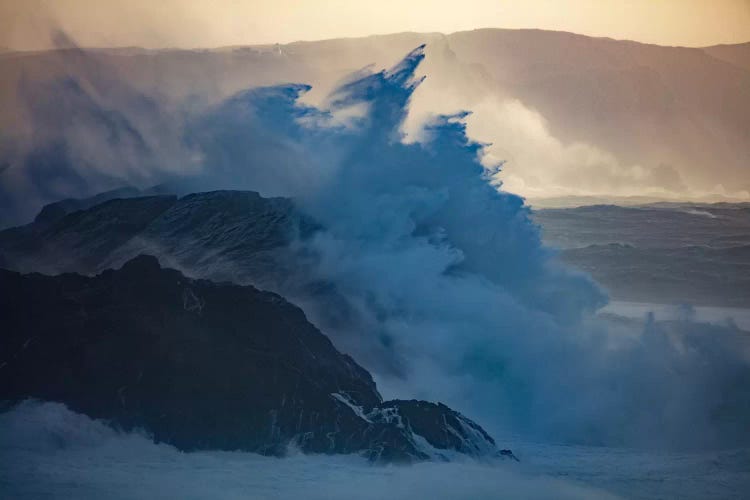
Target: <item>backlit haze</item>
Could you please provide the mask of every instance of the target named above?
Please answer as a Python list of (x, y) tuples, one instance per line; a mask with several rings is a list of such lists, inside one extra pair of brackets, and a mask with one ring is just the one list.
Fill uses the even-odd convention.
[[(30, 51), (57, 48), (134, 48), (130, 58), (127, 52), (102, 57), (100, 71), (116, 73), (124, 85), (178, 102), (193, 94), (218, 100), (249, 86), (301, 83), (313, 85), (303, 100), (314, 105), (350, 73), (370, 64), (376, 69), (387, 68), (415, 47), (426, 42), (425, 82), (415, 93), (404, 128), (406, 142), (421, 140), (422, 127), (436, 114), (471, 111), (467, 121), (469, 137), (486, 144), (484, 164), (504, 163), (498, 178), (506, 190), (523, 196), (534, 206), (570, 205), (582, 201), (616, 203), (687, 200), (709, 202), (750, 200), (750, 23), (750, 2), (746, 0), (615, 0), (450, 1), (318, 1), (266, 0), (88, 2), (81, 0), (0, 1), (0, 48), (17, 52), (5, 60), (3, 85), (0, 91), (0, 123), (6, 149), (15, 155), (3, 161), (9, 168), (3, 185), (28, 206), (20, 220), (27, 219), (54, 196), (37, 200), (18, 165), (29, 137), (22, 137), (29, 114), (15, 111), (24, 98), (16, 94), (35, 71)], [(87, 70), (75, 59), (41, 64), (51, 74), (81, 77)], [(86, 159), (113, 172), (116, 181), (101, 188), (141, 182), (122, 175), (123, 169), (108, 160)], [(61, 177), (53, 196), (91, 195), (76, 191)], [(173, 117), (165, 119), (174, 139), (179, 137), (181, 123)], [(116, 96), (109, 85), (102, 97), (105, 101)], [(90, 144), (70, 144), (77, 151), (86, 151)], [(121, 108), (122, 102), (107, 102), (109, 108)], [(177, 159), (173, 149), (163, 157)], [(240, 48), (253, 46), (245, 56)]]
[(3, 0), (0, 4), (0, 45), (16, 49), (37, 49), (51, 46), (46, 27), (53, 25), (69, 33), (83, 46), (138, 46), (152, 48), (174, 47), (187, 48), (269, 43), (286, 43), (294, 41), (363, 36), (407, 31), (448, 33), (488, 27), (507, 28), (531, 28), (574, 32), (591, 36), (606, 37), (666, 45), (697, 46), (750, 41), (750, 3), (746, 0), (531, 0), (527, 1), (485, 0), (448, 1), (444, 0), (381, 1), (341, 0), (245, 0), (194, 1), (166, 0), (157, 3), (147, 0), (92, 2), (84, 0)]

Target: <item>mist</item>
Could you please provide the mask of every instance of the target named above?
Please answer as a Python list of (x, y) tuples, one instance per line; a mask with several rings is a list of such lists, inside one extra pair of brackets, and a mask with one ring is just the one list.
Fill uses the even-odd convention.
[[(221, 99), (196, 96), (186, 108), (175, 107), (167, 97), (149, 99), (138, 87), (107, 79), (107, 67), (75, 48), (67, 56), (85, 68), (87, 77), (56, 80), (52, 88), (38, 89), (33, 80), (26, 91), (32, 118), (31, 140), (13, 151), (13, 166), (0, 174), (6, 208), (17, 217), (31, 215), (40, 202), (68, 196), (83, 196), (127, 183), (142, 187), (162, 183), (179, 192), (231, 189), (253, 189), (265, 196), (288, 196), (323, 228), (310, 240), (296, 242), (297, 254), (305, 257), (291, 276), (269, 286), (302, 306), (310, 319), (342, 349), (371, 371), (386, 397), (423, 397), (456, 405), (500, 437), (517, 434), (547, 442), (670, 449), (727, 447), (750, 443), (747, 383), (750, 372), (750, 344), (746, 333), (731, 325), (706, 325), (689, 320), (658, 322), (651, 320), (614, 321), (594, 315), (607, 301), (606, 294), (587, 276), (562, 266), (553, 249), (544, 247), (524, 199), (508, 191), (514, 186), (512, 159), (504, 157), (504, 137), (527, 163), (539, 166), (529, 174), (613, 186), (626, 180), (645, 183), (660, 174), (636, 166), (619, 168), (611, 155), (586, 144), (566, 146), (550, 135), (541, 117), (516, 101), (493, 101), (473, 116), (457, 107), (450, 114), (422, 113), (409, 123), (410, 109), (423, 82), (418, 69), (426, 54), (420, 46), (389, 70), (377, 71), (367, 67), (343, 80), (314, 106), (301, 98), (312, 89), (305, 84), (254, 87)], [(481, 134), (492, 128), (493, 147), (469, 138), (472, 126)], [(335, 293), (322, 296), (308, 291), (313, 283), (329, 284)], [(666, 180), (680, 186), (679, 178), (667, 173)], [(202, 269), (183, 269), (189, 274), (202, 276)], [(51, 95), (73, 99), (46, 102)]]
[(167, 445), (154, 443), (149, 436), (139, 433), (119, 433), (103, 423), (69, 411), (62, 405), (29, 401), (0, 416), (0, 480), (4, 493), (14, 498), (37, 498), (41, 496), (59, 496), (61, 492), (79, 499), (99, 499), (105, 490), (108, 498), (134, 499), (152, 496), (156, 492), (162, 497), (193, 499), (209, 498), (226, 499), (246, 498), (271, 499), (304, 497), (313, 499), (384, 498), (405, 499), (420, 496), (442, 499), (469, 498), (497, 498), (498, 493), (524, 499), (562, 498), (577, 499), (618, 498), (601, 490), (572, 481), (552, 478), (532, 469), (512, 466), (499, 467), (474, 463), (426, 463), (405, 467), (373, 467), (359, 457), (349, 456), (330, 457), (295, 454), (282, 459), (241, 452), (213, 452), (183, 453)]
[[(6, 76), (0, 86), (0, 228), (30, 221), (43, 205), (67, 197), (87, 196), (125, 185), (148, 187), (202, 168), (201, 152), (186, 143), (186, 131), (222, 101), (246, 89), (293, 83), (312, 85), (299, 102), (325, 108), (327, 95), (363, 66), (390, 67), (415, 46), (427, 42), (422, 72), (427, 78), (412, 95), (402, 130), (406, 142), (421, 141), (426, 125), (438, 115), (468, 110), (467, 136), (483, 144), (483, 165), (505, 163), (495, 179), (536, 207), (562, 197), (592, 196), (603, 200), (635, 196), (666, 200), (740, 201), (750, 199), (745, 164), (747, 145), (746, 70), (742, 65), (744, 46), (693, 49), (654, 46), (533, 30), (480, 30), (449, 35), (410, 33), (362, 38), (234, 47), (212, 50), (83, 49), (63, 31), (46, 32), (56, 50), (36, 53), (6, 52), (0, 59), (0, 69)], [(722, 96), (722, 105), (714, 106), (712, 96)]]

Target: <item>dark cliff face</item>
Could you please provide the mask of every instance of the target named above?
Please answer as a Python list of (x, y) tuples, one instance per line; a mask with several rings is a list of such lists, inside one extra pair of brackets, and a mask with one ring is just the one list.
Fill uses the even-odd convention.
[(479, 426), (443, 405), (403, 401), (383, 402), (369, 373), (333, 346), (329, 339), (307, 321), (302, 311), (275, 294), (244, 286), (190, 279), (173, 270), (161, 268), (155, 257), (139, 256), (116, 271), (108, 270), (95, 277), (66, 274), (53, 277), (0, 271), (0, 399), (14, 401), (31, 398), (63, 402), (75, 410), (125, 428), (143, 427), (156, 438), (185, 450), (208, 449), (242, 450), (281, 455), (291, 442), (308, 453), (361, 453), (376, 461), (407, 461), (446, 456), (448, 451), (482, 458), (498, 454), (492, 440)]
[[(324, 303), (318, 309), (334, 316), (347, 315), (348, 306), (329, 285), (310, 279), (310, 268), (315, 258), (304, 245), (294, 245), (306, 240), (321, 228), (314, 220), (299, 211), (292, 200), (285, 198), (266, 198), (253, 191), (218, 191), (195, 193), (180, 197), (165, 194), (107, 199), (107, 195), (118, 196), (125, 193), (121, 190), (109, 192), (87, 200), (67, 200), (46, 206), (32, 224), (0, 231), (0, 267), (22, 272), (38, 272), (49, 274), (72, 272), (92, 275), (111, 268), (118, 268), (134, 257), (143, 254), (156, 255), (164, 264), (198, 278), (252, 285), (290, 297)], [(327, 305), (335, 301), (336, 308)]]
[[(23, 272), (35, 271), (53, 274), (60, 272), (96, 272), (107, 257), (147, 228), (151, 222), (177, 202), (176, 196), (150, 196), (146, 197), (112, 199), (91, 207), (76, 209), (81, 200), (75, 200), (48, 205), (40, 213), (34, 223), (0, 232), (0, 250), (5, 256), (9, 268)], [(65, 212), (72, 207), (71, 212)]]
[(192, 274), (220, 281), (227, 280), (264, 285), (270, 281), (278, 282), (288, 261), (283, 254), (290, 242), (298, 237), (305, 237), (317, 228), (314, 222), (297, 211), (291, 200), (283, 198), (264, 198), (252, 191), (216, 191), (188, 195), (181, 198), (169, 195), (111, 198), (98, 204), (83, 200), (67, 200), (45, 207), (33, 224), (0, 231), (0, 252), (4, 255), (8, 267), (21, 272), (37, 271), (53, 274), (63, 272), (97, 273), (112, 267), (118, 267), (135, 256), (145, 253), (159, 255), (161, 259), (183, 269), (190, 269)]
[(336, 345), (361, 361), (368, 362), (355, 333), (364, 330), (355, 309), (332, 284), (318, 278), (314, 272), (316, 261), (315, 251), (306, 243), (322, 226), (301, 212), (289, 198), (265, 198), (255, 192), (226, 190), (190, 194), (182, 197), (166, 195), (110, 199), (89, 207), (89, 200), (72, 200), (41, 211), (58, 214), (25, 226), (0, 231), (0, 260), (5, 268), (21, 272), (96, 274), (110, 268), (118, 268), (135, 256), (143, 254), (156, 255), (163, 264), (197, 278), (251, 285), (278, 293), (294, 302), (304, 305), (316, 324), (334, 338)]

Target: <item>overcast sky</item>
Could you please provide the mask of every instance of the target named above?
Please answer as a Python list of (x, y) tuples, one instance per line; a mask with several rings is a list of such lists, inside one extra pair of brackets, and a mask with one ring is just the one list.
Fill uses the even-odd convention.
[(38, 49), (50, 46), (49, 27), (62, 28), (84, 46), (207, 47), (359, 36), (407, 31), (436, 31), (446, 33), (485, 27), (550, 29), (669, 45), (699, 46), (750, 41), (750, 0), (372, 0), (101, 0), (0, 0), (0, 46), (16, 49)]

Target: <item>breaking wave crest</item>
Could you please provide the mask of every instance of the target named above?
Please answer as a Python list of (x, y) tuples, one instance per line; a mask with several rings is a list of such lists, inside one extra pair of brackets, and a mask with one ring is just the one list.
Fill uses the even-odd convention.
[(299, 99), (310, 87), (295, 85), (250, 89), (190, 118), (178, 135), (183, 141), (180, 158), (191, 158), (190, 168), (175, 174), (175, 159), (167, 169), (148, 171), (148, 181), (166, 181), (188, 192), (215, 189), (251, 189), (267, 196), (289, 196), (324, 228), (311, 239), (296, 243), (305, 262), (303, 275), (289, 277), (289, 281), (330, 284), (338, 302), (303, 293), (304, 286), (278, 290), (303, 306), (313, 321), (343, 349), (373, 372), (385, 396), (418, 397), (443, 401), (482, 423), (500, 440), (513, 434), (556, 442), (656, 447), (698, 447), (731, 446), (750, 442), (750, 351), (747, 333), (731, 325), (706, 325), (690, 321), (616, 321), (593, 314), (607, 302), (604, 293), (586, 276), (563, 268), (552, 250), (544, 247), (522, 198), (503, 191), (495, 175), (502, 165), (482, 166), (483, 146), (467, 138), (464, 113), (431, 117), (419, 142), (405, 142), (402, 130), (411, 99), (421, 80), (414, 75), (425, 54), (420, 46), (390, 71), (362, 71), (340, 86), (320, 108), (303, 105)]
[(323, 110), (299, 104), (298, 98), (308, 87), (292, 86), (247, 91), (225, 102), (193, 128), (191, 137), (205, 154), (205, 185), (237, 188), (237, 179), (250, 177), (247, 185), (264, 193), (290, 196), (325, 227), (311, 242), (300, 243), (312, 257), (311, 278), (332, 283), (352, 311), (346, 319), (330, 319), (329, 304), (294, 297), (337, 344), (371, 369), (387, 395), (438, 399), (462, 409), (500, 435), (517, 432), (560, 442), (657, 447), (700, 447), (738, 444), (750, 438), (740, 423), (748, 419), (750, 363), (747, 334), (732, 326), (712, 326), (686, 321), (663, 323), (651, 321), (614, 322), (592, 315), (607, 299), (591, 279), (562, 268), (552, 251), (544, 247), (522, 199), (501, 189), (493, 174), (502, 166), (486, 167), (481, 162), (483, 146), (467, 138), (463, 114), (436, 116), (425, 125), (424, 141), (406, 143), (401, 132), (411, 97), (422, 80), (413, 76), (424, 55), (420, 47), (389, 71), (358, 74), (332, 94)]

